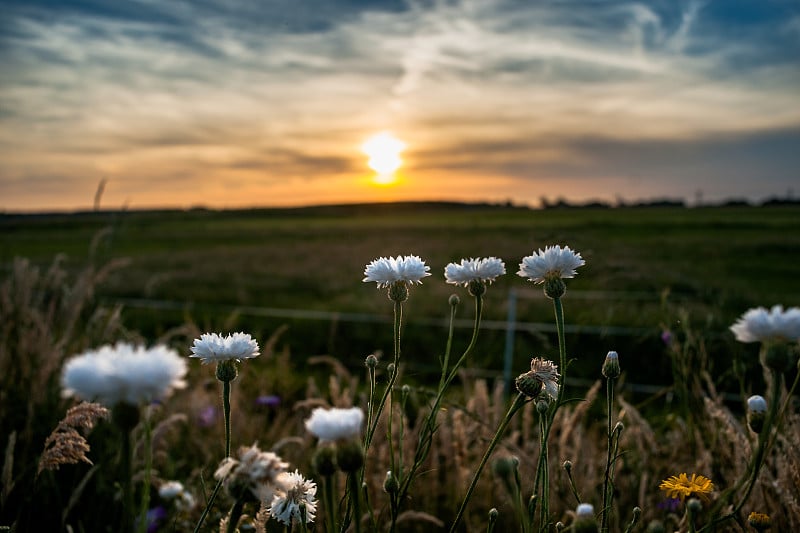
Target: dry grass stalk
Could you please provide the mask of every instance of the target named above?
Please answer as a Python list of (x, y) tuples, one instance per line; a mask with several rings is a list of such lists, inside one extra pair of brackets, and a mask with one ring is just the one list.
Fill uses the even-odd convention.
[(45, 448), (38, 465), (37, 476), (44, 470), (57, 470), (62, 464), (75, 464), (82, 461), (93, 465), (86, 455), (90, 450), (90, 445), (77, 429), (91, 430), (99, 419), (108, 418), (109, 414), (108, 409), (96, 403), (83, 402), (69, 409), (65, 417), (45, 441)]

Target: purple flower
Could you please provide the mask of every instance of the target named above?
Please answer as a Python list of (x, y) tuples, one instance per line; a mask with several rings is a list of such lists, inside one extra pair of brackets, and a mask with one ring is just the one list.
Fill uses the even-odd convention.
[(681, 500), (678, 498), (669, 498), (657, 504), (657, 508), (669, 512), (676, 512), (680, 506)]
[(278, 407), (281, 403), (281, 398), (276, 395), (261, 395), (256, 398), (255, 402), (256, 406), (274, 408)]
[(670, 345), (673, 337), (672, 332), (668, 330), (663, 330), (661, 334), (661, 338), (662, 342), (666, 345)]
[[(168, 517), (168, 512), (162, 505), (148, 510), (145, 518), (147, 526), (146, 533), (156, 533)], [(141, 517), (137, 517), (136, 522), (138, 523)]]
[(197, 416), (198, 424), (202, 427), (208, 427), (213, 426), (217, 418), (217, 411), (216, 407), (212, 406), (207, 406), (200, 411)]

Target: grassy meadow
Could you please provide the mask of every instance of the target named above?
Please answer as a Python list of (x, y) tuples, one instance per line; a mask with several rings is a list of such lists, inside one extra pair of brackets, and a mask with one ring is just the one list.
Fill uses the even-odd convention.
[[(642, 519), (629, 529), (644, 532), (657, 520), (669, 530), (691, 530), (685, 509), (666, 506), (657, 484), (669, 476), (692, 470), (712, 478), (720, 493), (746, 473), (756, 440), (744, 423), (744, 398), (764, 392), (771, 379), (758, 362), (758, 345), (737, 343), (728, 328), (744, 312), (755, 306), (800, 306), (800, 206), (679, 208), (675, 207), (527, 209), (504, 206), (423, 203), (226, 211), (91, 212), (74, 214), (0, 215), (0, 380), (0, 451), (5, 450), (0, 525), (20, 531), (116, 531), (120, 502), (118, 438), (109, 422), (101, 422), (89, 435), (91, 465), (82, 463), (35, 475), (45, 440), (73, 402), (60, 397), (59, 372), (65, 358), (115, 340), (166, 344), (186, 355), (200, 333), (245, 331), (260, 341), (262, 356), (243, 363), (234, 386), (232, 417), (234, 448), (258, 442), (312, 477), (313, 442), (302, 426), (311, 406), (365, 406), (368, 380), (363, 363), (369, 353), (381, 355), (377, 383), (384, 388), (393, 345), (392, 302), (372, 283), (362, 283), (365, 264), (380, 256), (419, 255), (433, 274), (411, 290), (403, 312), (402, 362), (398, 384), (409, 384), (409, 396), (396, 408), (401, 427), (377, 432), (366, 468), (367, 497), (383, 525), (390, 513), (383, 488), (387, 460), (399, 447), (412, 457), (447, 341), (450, 294), (460, 295), (452, 351), (461, 353), (469, 343), (475, 311), (467, 291), (444, 282), (443, 267), (462, 258), (495, 256), (505, 261), (507, 274), (488, 287), (483, 304), (483, 325), (473, 350), (442, 404), (441, 419), (418, 483), (401, 506), (406, 512), (396, 531), (447, 531), (476, 466), (507, 410), (510, 396), (502, 381), (510, 293), (516, 297), (512, 376), (528, 371), (531, 357), (558, 358), (559, 348), (551, 302), (538, 287), (515, 275), (521, 258), (549, 244), (568, 245), (586, 260), (564, 295), (566, 350), (571, 363), (566, 395), (588, 401), (567, 403), (555, 414), (549, 454), (552, 522), (539, 528), (554, 531), (556, 520), (574, 524), (575, 499), (561, 464), (569, 458), (579, 493), (592, 494), (604, 485), (606, 414), (601, 366), (608, 351), (617, 350), (623, 370), (613, 407), (614, 419), (624, 421), (614, 487), (614, 506), (605, 529), (626, 532), (634, 505), (642, 508)], [(224, 440), (214, 369), (190, 361), (187, 387), (162, 405), (147, 408), (154, 424), (152, 486), (145, 489), (141, 475), (135, 479), (137, 499), (146, 491), (155, 506), (157, 483), (179, 478), (201, 502), (211, 491)], [(800, 527), (800, 454), (790, 446), (800, 434), (796, 405), (790, 398), (785, 424), (776, 430), (765, 472), (739, 513), (770, 512), (779, 531)], [(499, 470), (487, 466), (459, 530), (484, 531), (490, 507), (500, 510), (496, 532), (517, 530), (515, 497)], [(541, 453), (533, 401), (511, 423), (495, 455), (518, 457), (521, 490), (530, 496)], [(192, 531), (203, 505), (171, 514), (152, 531)], [(211, 508), (205, 531), (217, 527), (231, 505), (223, 499)], [(711, 530), (751, 530), (735, 518)], [(323, 504), (314, 530), (329, 530)], [(138, 427), (134, 457), (147, 440)], [(798, 371), (785, 372), (784, 395)]]

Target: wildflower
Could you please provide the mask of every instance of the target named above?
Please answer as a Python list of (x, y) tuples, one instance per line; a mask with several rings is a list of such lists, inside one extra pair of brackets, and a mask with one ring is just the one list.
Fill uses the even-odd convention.
[(771, 527), (771, 517), (768, 515), (763, 513), (751, 512), (748, 516), (748, 524), (756, 530), (762, 532)]
[(289, 465), (273, 452), (264, 452), (255, 444), (249, 447), (240, 447), (237, 453), (238, 459), (227, 457), (223, 460), (213, 476), (217, 479), (223, 479), (223, 486), (232, 497), (237, 498), (250, 496), (259, 501), (271, 501), (276, 491), (279, 475), (285, 472)]
[(573, 525), (573, 530), (577, 533), (597, 533), (598, 529), (597, 523), (594, 514), (594, 508), (591, 504), (585, 503), (580, 503), (575, 512), (575, 521)]
[(201, 409), (197, 414), (197, 420), (198, 424), (202, 427), (209, 427), (215, 423), (218, 413), (217, 407), (209, 405)]
[(158, 494), (163, 500), (170, 501), (174, 500), (176, 505), (179, 510), (188, 510), (194, 507), (195, 503), (194, 497), (189, 493), (179, 481), (166, 481), (159, 487)]
[(192, 353), (191, 357), (201, 359), (202, 364), (213, 362), (233, 361), (239, 362), (243, 359), (253, 358), (260, 355), (258, 343), (248, 334), (238, 332), (224, 337), (216, 333), (204, 333), (199, 339), (195, 339), (191, 349)]
[(479, 259), (462, 259), (460, 264), (454, 263), (449, 263), (445, 268), (445, 274), (446, 282), (452, 284), (467, 287), (477, 282), (483, 285), (492, 283), (497, 277), (506, 274), (504, 262), (498, 258), (492, 257)]
[(281, 402), (281, 398), (276, 395), (259, 395), (255, 400), (256, 406), (270, 407), (272, 408), (280, 406)]
[(530, 398), (536, 398), (543, 389), (553, 399), (557, 398), (559, 387), (558, 383), (559, 375), (556, 365), (548, 360), (537, 358), (531, 359), (531, 370), (517, 377), (515, 382), (518, 390)]
[(611, 379), (615, 379), (619, 376), (621, 371), (617, 352), (613, 351), (609, 351), (602, 366), (601, 372), (604, 377)]
[(568, 247), (561, 248), (560, 245), (546, 247), (544, 251), (540, 249), (531, 256), (524, 257), (519, 265), (520, 269), (516, 274), (537, 284), (545, 283), (545, 294), (551, 298), (560, 298), (566, 292), (566, 287), (563, 281), (564, 278), (573, 278), (577, 273), (575, 269), (586, 264), (580, 254), (573, 251)]
[(285, 472), (280, 475), (278, 482), (280, 486), (272, 499), (269, 511), (270, 515), (280, 522), (288, 526), (295, 520), (299, 521), (302, 517), (300, 506), (304, 505), (306, 522), (313, 522), (316, 514), (316, 501), (315, 497), (317, 488), (315, 483), (306, 479), (296, 470), (292, 472)]
[(106, 345), (96, 350), (89, 350), (68, 360), (65, 365), (62, 374), (63, 396), (74, 396), (87, 400), (95, 400), (107, 406), (113, 406), (122, 402), (133, 405), (137, 405), (163, 399), (171, 395), (173, 390), (185, 387), (186, 383), (183, 379), (187, 371), (186, 364), (177, 352), (162, 345), (146, 348), (118, 341), (114, 346)]
[(747, 416), (749, 427), (756, 433), (760, 433), (763, 428), (766, 416), (767, 406), (766, 400), (761, 395), (753, 395), (748, 398), (747, 403)]
[(322, 441), (335, 441), (359, 437), (364, 417), (363, 409), (356, 407), (347, 409), (337, 408), (326, 409), (322, 408), (315, 408), (312, 412), (310, 417), (305, 422), (306, 429)]
[(365, 277), (362, 281), (367, 282), (373, 281), (377, 283), (378, 288), (386, 288), (396, 282), (403, 282), (410, 285), (415, 283), (420, 284), (422, 278), (431, 275), (428, 271), (430, 269), (418, 256), (410, 255), (411, 256), (384, 257), (374, 260), (366, 266), (364, 271)]
[(692, 474), (690, 479), (686, 473), (682, 473), (678, 476), (671, 476), (660, 484), (659, 488), (666, 493), (669, 498), (678, 498), (683, 501), (690, 496), (697, 496), (708, 502), (708, 494), (714, 490), (714, 486), (711, 480), (701, 475)]
[(792, 341), (800, 339), (800, 308), (794, 307), (790, 308), (785, 311), (781, 305), (775, 305), (768, 311), (763, 307), (753, 308), (744, 313), (730, 328), (738, 341), (746, 343), (755, 342), (782, 341)]
[[(168, 517), (168, 511), (162, 506), (158, 506), (150, 509), (146, 512), (145, 519), (147, 533), (156, 533), (164, 522), (165, 523)], [(137, 518), (137, 523), (139, 522), (140, 518)]]
[(430, 275), (428, 266), (417, 256), (410, 256), (384, 257), (374, 260), (365, 267), (363, 282), (375, 281), (378, 288), (388, 288), (388, 294), (390, 299), (396, 302), (401, 302), (407, 299), (409, 285), (420, 284), (422, 278)]

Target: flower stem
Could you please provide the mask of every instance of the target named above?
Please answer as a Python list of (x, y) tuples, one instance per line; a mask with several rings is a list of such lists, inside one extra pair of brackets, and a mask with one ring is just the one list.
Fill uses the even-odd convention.
[(449, 358), (453, 333), (456, 306), (451, 306), (451, 312), (448, 338), (439, 386), (433, 403), (422, 425), (415, 453), (414, 461), (410, 468), (408, 473), (401, 481), (401, 487), (399, 493), (399, 501), (404, 501), (405, 497), (409, 491), (417, 470), (421, 467), (428, 455), (436, 428), (436, 422), (441, 404), (445, 393), (460, 367), (474, 348), (480, 328), (483, 304), (481, 295), (476, 295), (475, 300), (475, 315), (472, 336), (469, 344), (452, 369), (448, 371)]
[(325, 475), (324, 480), (323, 487), (325, 503), (327, 507), (326, 512), (327, 530), (331, 532), (336, 531), (336, 506), (334, 492), (335, 481), (333, 475)]
[(145, 409), (144, 426), (145, 433), (144, 440), (145, 467), (144, 484), (139, 516), (139, 521), (137, 529), (138, 533), (144, 533), (147, 528), (147, 512), (149, 504), (150, 494), (150, 487), (152, 464), (152, 425), (149, 410)]
[(231, 427), (230, 416), (231, 406), (230, 401), (231, 387), (231, 383), (228, 379), (223, 382), (222, 400), (223, 402), (223, 408), (225, 431), (225, 458), (230, 457), (231, 439)]
[(514, 400), (504, 418), (501, 422), (490, 443), (473, 477), (458, 511), (449, 531), (453, 533), (462, 518), (469, 501), (480, 477), (481, 473), (494, 449), (501, 439), (503, 434), (516, 412), (523, 407), (526, 402), (526, 396), (520, 392)]
[(548, 531), (549, 527), (549, 468), (547, 436), (549, 432), (547, 429), (548, 423), (548, 417), (545, 415), (540, 415), (540, 434), (541, 438), (540, 445), (540, 452), (536, 478), (541, 482), (541, 498), (542, 504), (540, 508), (540, 531)]
[(359, 488), (360, 482), (355, 472), (350, 472), (347, 477), (350, 488), (350, 495), (353, 506), (353, 521), (355, 528), (355, 533), (361, 533), (361, 521), (360, 498), (360, 492)]
[(122, 523), (121, 532), (126, 533), (133, 531), (133, 526), (132, 519), (134, 512), (132, 478), (132, 451), (130, 431), (121, 427), (121, 466), (123, 482), (123, 502)]
[(601, 514), (601, 533), (608, 533), (609, 516), (611, 512), (613, 494), (612, 465), (614, 458), (613, 431), (612, 428), (613, 416), (614, 378), (609, 377), (606, 381), (607, 419), (607, 458), (604, 476), (603, 493), (603, 506)]
[(243, 508), (244, 502), (243, 498), (238, 498), (231, 508), (229, 515), (228, 526), (227, 524), (226, 533), (235, 533), (237, 530), (237, 525), (242, 515)]

